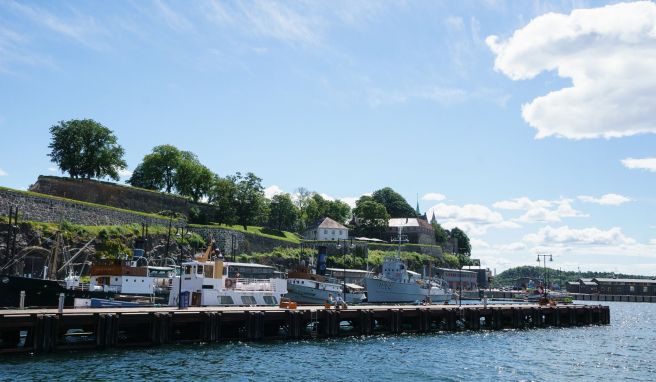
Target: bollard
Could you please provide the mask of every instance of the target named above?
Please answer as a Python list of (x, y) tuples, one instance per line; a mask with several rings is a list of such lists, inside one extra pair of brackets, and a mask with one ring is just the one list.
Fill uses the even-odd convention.
[(60, 293), (59, 297), (58, 310), (59, 313), (63, 313), (64, 303), (65, 297), (64, 293)]
[(26, 292), (24, 291), (20, 291), (20, 303), (19, 305), (20, 309), (25, 309), (25, 302)]
[(488, 296), (484, 295), (483, 300), (484, 309), (487, 309), (487, 297)]

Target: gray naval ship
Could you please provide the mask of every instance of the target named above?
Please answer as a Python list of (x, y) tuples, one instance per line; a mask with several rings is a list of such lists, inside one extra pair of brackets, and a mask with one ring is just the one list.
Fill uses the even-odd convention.
[(444, 281), (437, 279), (423, 279), (420, 274), (407, 269), (407, 267), (400, 258), (395, 256), (385, 258), (383, 263), (381, 275), (365, 277), (364, 282), (367, 293), (367, 302), (372, 303), (413, 303), (419, 301), (425, 301), (429, 303), (438, 303), (450, 300), (453, 294)]

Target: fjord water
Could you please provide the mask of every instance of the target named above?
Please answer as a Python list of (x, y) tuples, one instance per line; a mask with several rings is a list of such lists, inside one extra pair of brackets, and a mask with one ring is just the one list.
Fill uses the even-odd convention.
[(354, 381), (365, 380), (388, 381), (410, 380), (473, 381), (499, 380), (518, 381), (655, 380), (656, 366), (652, 359), (656, 338), (656, 304), (640, 303), (608, 303), (611, 308), (611, 325), (575, 328), (451, 333), (424, 335), (377, 336), (328, 340), (310, 341), (171, 346), (138, 350), (114, 350), (87, 354), (79, 352), (35, 357), (29, 356), (0, 359), (0, 381), (42, 381), (65, 380), (101, 381), (131, 380), (180, 381), (194, 380), (211, 381), (233, 380), (238, 381)]

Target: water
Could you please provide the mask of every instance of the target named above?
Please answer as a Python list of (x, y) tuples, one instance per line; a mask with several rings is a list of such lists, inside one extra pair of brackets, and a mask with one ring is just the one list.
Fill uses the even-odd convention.
[(138, 350), (116, 350), (86, 354), (81, 352), (33, 357), (0, 358), (0, 381), (42, 381), (65, 380), (101, 381), (130, 380), (185, 381), (189, 380), (210, 381), (226, 380), (235, 381), (356, 381), (365, 380), (388, 381), (410, 380), (473, 381), (555, 381), (620, 380), (651, 381), (656, 378), (652, 352), (656, 343), (656, 304), (624, 303), (608, 303), (611, 308), (611, 326), (594, 327), (486, 332), (445, 333), (426, 335), (377, 336), (357, 338), (311, 341), (171, 346)]

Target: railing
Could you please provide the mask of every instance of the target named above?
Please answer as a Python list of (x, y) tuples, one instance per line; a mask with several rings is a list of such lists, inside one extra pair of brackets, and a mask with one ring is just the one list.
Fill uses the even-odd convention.
[[(226, 287), (231, 289), (243, 291), (267, 291), (276, 292), (275, 283), (270, 280), (272, 279), (261, 279), (239, 278), (231, 278), (226, 280)], [(228, 280), (232, 280), (232, 286), (227, 286)]]

